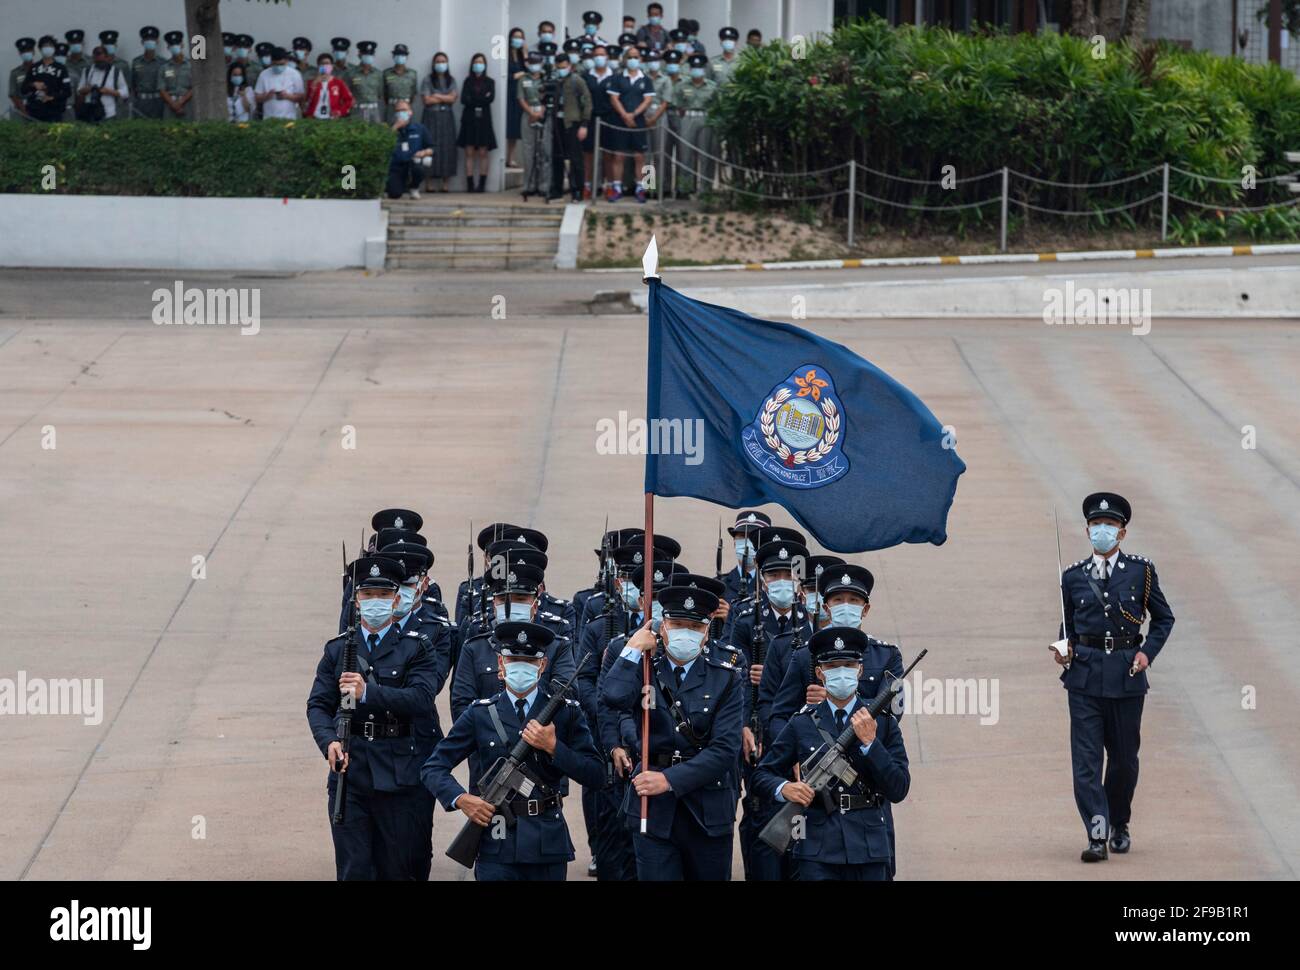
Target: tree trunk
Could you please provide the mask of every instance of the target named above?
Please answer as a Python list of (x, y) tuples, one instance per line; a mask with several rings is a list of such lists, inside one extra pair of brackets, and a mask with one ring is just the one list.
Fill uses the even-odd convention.
[(192, 51), (194, 38), (201, 35), (205, 40), (204, 58), (191, 60), (194, 115), (195, 120), (226, 120), (228, 116), (226, 97), (226, 67), (223, 50), (219, 0), (184, 0), (187, 29)]
[(1074, 36), (1087, 39), (1094, 35), (1096, 26), (1092, 6), (1092, 0), (1071, 0), (1069, 32)]
[(1124, 17), (1123, 38), (1135, 47), (1145, 42), (1150, 4), (1150, 0), (1128, 0)]
[(1123, 37), (1125, 18), (1124, 9), (1126, 0), (1102, 0), (1097, 32), (1103, 35), (1108, 43), (1118, 42)]

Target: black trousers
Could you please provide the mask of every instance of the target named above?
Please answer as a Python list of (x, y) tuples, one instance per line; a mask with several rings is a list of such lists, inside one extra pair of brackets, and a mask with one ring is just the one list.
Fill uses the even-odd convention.
[(386, 189), (387, 194), (390, 199), (398, 199), (411, 188), (418, 188), (423, 178), (423, 169), (417, 162), (411, 161), (402, 162), (391, 161), (389, 170)]
[[(433, 797), (422, 785), (394, 792), (361, 791), (349, 784), (344, 825), (329, 824), (335, 850), (336, 876), (339, 881), (371, 881), (376, 880), (427, 881), (430, 873), (432, 853)], [(334, 797), (334, 780), (332, 776), (328, 788), (327, 812), (332, 809)]]
[[(568, 164), (569, 178), (569, 191), (580, 195), (584, 186), (584, 175), (582, 145), (577, 134), (579, 125), (575, 124), (571, 125), (567, 123), (561, 126), (562, 153), (563, 159)], [(562, 191), (563, 187), (562, 180), (558, 187)]]
[(1138, 779), (1140, 732), (1144, 695), (1116, 698), (1090, 696), (1071, 689), (1068, 693), (1074, 793), (1077, 807), (1090, 839), (1106, 839), (1114, 827), (1128, 825), (1131, 815), (1131, 806)]
[(613, 783), (595, 791), (596, 823), (595, 853), (597, 862), (597, 881), (634, 881), (638, 878), (632, 833), (621, 807), (628, 784), (624, 779), (615, 778)]

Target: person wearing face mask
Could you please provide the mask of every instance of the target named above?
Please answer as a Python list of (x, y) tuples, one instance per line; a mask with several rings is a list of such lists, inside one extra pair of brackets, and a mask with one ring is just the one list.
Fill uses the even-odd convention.
[[(718, 606), (718, 598), (708, 590), (669, 586), (657, 593), (664, 617), (657, 634), (647, 624), (632, 635), (603, 680), (602, 701), (631, 725), (631, 752), (639, 761), (643, 711), (643, 657), (650, 661), (652, 700), (649, 709), (648, 764), (636, 764), (623, 801), (623, 817), (632, 829), (637, 878), (643, 881), (725, 881), (731, 877), (735, 804), (738, 790), (737, 765), (741, 753), (744, 710), (742, 672), (703, 653), (710, 619)], [(649, 799), (646, 832), (640, 831), (641, 795)]]
[(255, 99), (261, 107), (264, 118), (290, 120), (299, 118), (299, 104), (305, 100), (306, 91), (302, 76), (297, 69), (289, 63), (289, 53), (283, 48), (276, 47), (272, 52), (273, 65), (259, 76), (255, 89)]
[(405, 193), (414, 201), (420, 198), (419, 186), (423, 181), (426, 170), (426, 160), (432, 156), (431, 137), (425, 126), (414, 121), (410, 103), (400, 99), (395, 106), (395, 119), (391, 127), (397, 138), (390, 160), (386, 191), (389, 199), (398, 199)]
[(28, 71), (35, 59), (36, 39), (31, 37), (21, 37), (15, 43), (20, 59), (19, 64), (12, 68), (9, 73), (8, 93), (10, 104), (10, 118), (15, 120), (26, 117), (26, 107), (22, 87), (26, 79)]
[(377, 41), (363, 40), (356, 43), (360, 62), (350, 74), (349, 85), (355, 98), (354, 110), (357, 117), (364, 121), (375, 123), (382, 123), (384, 115), (383, 108), (384, 77), (374, 64)]
[(492, 105), (495, 100), (495, 80), (487, 74), (487, 57), (481, 53), (475, 53), (471, 59), (468, 75), (462, 89), (461, 97), (462, 109), (457, 145), (465, 150), (466, 191), (484, 193), (488, 169), (488, 155), (498, 147), (492, 116)]
[(831, 566), (843, 565), (845, 562), (841, 557), (832, 555), (815, 555), (809, 557), (805, 565), (804, 575), (800, 583), (800, 593), (805, 610), (812, 621), (814, 631), (831, 624), (831, 616), (829, 610), (818, 591), (818, 584), (824, 571)]
[(636, 40), (639, 45), (659, 49), (666, 47), (669, 41), (667, 30), (663, 27), (663, 6), (659, 3), (650, 3), (647, 7), (647, 15), (646, 24), (636, 31)]
[[(552, 697), (545, 679), (553, 635), (544, 627), (526, 622), (509, 621), (499, 624), (492, 635), (501, 690), (468, 706), (422, 768), (423, 782), (447, 811), (459, 811), (475, 825), (496, 827), (482, 839), (474, 868), (476, 881), (562, 881), (576, 852), (563, 813), (563, 799), (568, 796), (570, 779), (588, 788), (601, 780), (602, 767), (580, 706), (568, 697), (545, 727), (536, 719)], [(487, 767), (509, 753), (521, 737), (530, 747), (522, 763), (535, 784), (530, 792), (516, 794), (504, 812), (466, 789), (453, 777), (452, 770), (466, 760)]]
[[(419, 638), (402, 637), (392, 617), (405, 571), (395, 558), (363, 555), (347, 568), (354, 577), (356, 672), (342, 672), (348, 632), (326, 642), (305, 709), (314, 740), (331, 767), (327, 785), (328, 804), (333, 807), (339, 768), (348, 772), (346, 819), (342, 825), (330, 825), (338, 880), (427, 880), (431, 865), (432, 797), (421, 783), (420, 769), (440, 739), (434, 730), (435, 661)], [(344, 709), (350, 710), (353, 741), (345, 758), (338, 737), (338, 717)]]
[(727, 600), (734, 606), (740, 600), (751, 596), (754, 591), (757, 574), (757, 563), (755, 559), (757, 534), (762, 528), (771, 528), (771, 519), (767, 514), (756, 510), (742, 510), (737, 515), (735, 524), (726, 530), (732, 540), (736, 564), (724, 577)]
[(250, 63), (255, 72), (250, 83), (254, 88), (258, 76), (272, 65), (273, 53), (276, 45), (268, 41), (260, 41), (254, 48), (255, 56)]
[(68, 49), (65, 64), (74, 83), (78, 84), (85, 73), (93, 64), (92, 58), (86, 56), (85, 43), (85, 31), (81, 29), (72, 29), (65, 32), (64, 36)]
[(130, 63), (118, 54), (118, 45), (119, 31), (110, 29), (99, 32), (100, 44), (105, 47), (106, 54), (112, 63), (126, 78), (129, 87), (133, 82), (130, 73)]
[(739, 34), (737, 29), (727, 25), (719, 30), (719, 38), (722, 51), (718, 57), (713, 58), (710, 64), (711, 78), (719, 85), (725, 84), (730, 78), (739, 61), (739, 57), (737, 53), (737, 45)]
[[(767, 675), (780, 677), (788, 660), (791, 640), (797, 631), (801, 642), (806, 643), (812, 632), (811, 623), (796, 592), (795, 569), (802, 569), (802, 564), (809, 555), (805, 537), (797, 530), (784, 527), (773, 527), (749, 532), (758, 547), (754, 557), (758, 585), (750, 597), (733, 604), (732, 618), (722, 637), (744, 650), (747, 656), (754, 657), (754, 628), (761, 621), (765, 636), (765, 659), (762, 666), (775, 665), (776, 669)], [(760, 710), (766, 718), (765, 704), (771, 698), (764, 698)]]
[[(610, 102), (620, 126), (610, 130), (612, 146), (609, 175), (613, 178), (607, 201), (616, 202), (623, 194), (622, 168), (627, 156), (631, 157), (633, 173), (639, 176), (643, 168), (647, 148), (646, 115), (655, 97), (654, 83), (641, 69), (643, 52), (634, 47), (625, 52), (623, 63), (624, 69), (608, 87)], [(643, 182), (637, 180), (635, 194), (638, 202), (644, 204), (648, 193)]]
[(433, 151), (431, 164), (427, 171), (426, 185), (433, 180), (438, 180), (440, 192), (449, 192), (449, 179), (455, 174), (457, 165), (456, 128), (454, 118), (454, 104), (458, 96), (458, 84), (449, 69), (449, 60), (445, 52), (440, 51), (434, 54), (431, 71), (421, 83), (421, 96), (424, 104), (423, 123), (431, 135)]
[(37, 121), (56, 122), (61, 120), (68, 102), (73, 93), (72, 82), (66, 67), (54, 60), (57, 41), (52, 35), (46, 35), (40, 39), (38, 47), (39, 58), (30, 64), (20, 89), (23, 96), (26, 116)]
[[(1089, 840), (1080, 857), (1085, 863), (1107, 860), (1109, 851), (1124, 854), (1131, 848), (1130, 820), (1139, 767), (1138, 757), (1143, 702), (1149, 686), (1147, 671), (1167, 641), (1175, 619), (1150, 560), (1120, 551), (1132, 514), (1130, 502), (1114, 492), (1097, 492), (1087, 496), (1081, 506), (1092, 555), (1067, 567), (1060, 578), (1064, 620), (1058, 640), (1068, 641), (1066, 657), (1053, 650), (1068, 697), (1074, 797)], [(1146, 617), (1151, 618), (1145, 638), (1140, 630)]]
[(313, 65), (310, 57), (313, 46), (311, 41), (303, 35), (292, 39), (291, 66), (296, 68), (302, 77), (304, 86), (304, 90), (317, 76), (317, 70)]
[(227, 67), (227, 90), (228, 120), (237, 123), (247, 122), (252, 118), (256, 108), (252, 93), (247, 85), (244, 66), (233, 62)]
[(131, 61), (131, 104), (133, 116), (157, 120), (162, 119), (164, 106), (160, 94), (161, 73), (163, 62), (156, 52), (161, 31), (152, 25), (140, 28), (140, 39), (144, 52)]
[(583, 27), (582, 35), (585, 40), (589, 40), (593, 45), (602, 46), (608, 46), (608, 43), (599, 31), (603, 18), (601, 13), (597, 11), (587, 11), (582, 14)]
[(519, 103), (519, 82), (527, 78), (529, 54), (524, 29), (515, 26), (510, 32), (507, 65), (506, 137), (507, 143), (506, 168), (516, 168), (516, 147), (521, 135), (521, 124), (527, 111)]
[(333, 76), (339, 79), (350, 86), (351, 66), (348, 61), (348, 55), (351, 45), (350, 39), (342, 36), (335, 36), (330, 42), (333, 59)]
[(160, 69), (160, 96), (165, 106), (164, 119), (171, 121), (193, 118), (190, 106), (193, 94), (191, 64), (185, 56), (184, 40), (185, 36), (180, 30), (166, 32), (164, 39), (169, 55)]
[(386, 106), (386, 121), (391, 125), (396, 119), (397, 101), (416, 103), (419, 89), (417, 72), (408, 66), (409, 50), (407, 45), (398, 43), (394, 46), (391, 54), (394, 64), (383, 72), (384, 98)]
[[(504, 560), (498, 558), (503, 551), (514, 550), (512, 557), (544, 570), (548, 564), (545, 554), (550, 545), (547, 536), (539, 530), (498, 522), (484, 528), (478, 533), (477, 542), (483, 553), (483, 569), (485, 573), (503, 564)], [(491, 614), (491, 603), (483, 610), (482, 577), (474, 580), (472, 590), (463, 580), (458, 588), (456, 613), (458, 626), (464, 633), (471, 625), (483, 622), (485, 613)], [(554, 614), (566, 621), (570, 627), (577, 627), (572, 605), (569, 601), (551, 595), (543, 585), (539, 592), (542, 615)], [(568, 635), (566, 631), (556, 631), (562, 635)]]
[[(581, 75), (575, 72), (570, 53), (557, 54), (554, 77), (558, 85), (558, 159), (563, 167), (567, 167), (570, 198), (574, 203), (582, 200), (584, 177), (582, 145), (590, 129), (593, 108), (590, 89)], [(563, 172), (555, 185), (557, 191), (563, 191)]]
[(693, 192), (708, 190), (712, 184), (718, 147), (715, 133), (708, 119), (708, 113), (718, 95), (718, 85), (708, 77), (708, 58), (699, 52), (689, 55), (689, 79), (679, 86), (675, 103), (678, 107), (680, 131), (677, 183), (679, 187), (678, 195), (689, 195)]
[(532, 195), (551, 196), (551, 153), (554, 143), (554, 114), (549, 117), (545, 96), (547, 83), (543, 53), (534, 50), (527, 55), (523, 75), (516, 85), (515, 109), (522, 114), (521, 146), (523, 175), (522, 194), (524, 202)]
[[(582, 145), (584, 156), (584, 198), (590, 198), (593, 191), (593, 179), (602, 174), (593, 172), (597, 121), (601, 123), (601, 133), (602, 145), (608, 146), (614, 129), (605, 126), (618, 123), (610, 93), (616, 77), (609, 61), (608, 46), (599, 44), (592, 49), (591, 60), (594, 67), (583, 77), (590, 91), (592, 103), (592, 124)], [(612, 165), (619, 160), (611, 155), (606, 155), (602, 163), (607, 172), (612, 171)]]
[[(801, 837), (793, 840), (791, 851), (801, 881), (884, 881), (890, 878), (894, 851), (888, 806), (905, 800), (910, 786), (909, 765), (901, 730), (888, 710), (873, 719), (866, 708), (873, 696), (860, 691), (865, 634), (856, 629), (833, 627), (818, 632), (810, 642), (817, 680), (824, 687), (825, 699), (798, 712), (777, 738), (755, 772), (755, 785), (776, 802), (795, 801), (807, 809)], [(850, 785), (838, 780), (819, 794), (793, 777), (794, 766), (850, 728), (856, 736), (845, 753), (858, 776)]]
[(501, 601), (492, 604), (490, 616), (485, 617), (476, 612), (462, 627), (463, 636), (468, 640), (494, 623), (506, 619), (527, 619), (548, 627), (558, 639), (576, 642), (567, 602), (550, 595), (544, 588), (544, 574), (549, 563), (548, 556), (537, 547), (516, 537), (491, 543), (487, 549), (487, 556), (494, 569), (512, 569), (517, 565), (525, 565), (538, 571), (540, 577), (537, 595), (529, 601), (533, 608), (531, 615), (524, 617), (518, 603), (512, 606)]
[(310, 82), (307, 90), (305, 116), (323, 120), (328, 120), (346, 117), (352, 109), (354, 102), (353, 94), (343, 80), (333, 75), (334, 64), (332, 55), (323, 51), (317, 58), (317, 77)]

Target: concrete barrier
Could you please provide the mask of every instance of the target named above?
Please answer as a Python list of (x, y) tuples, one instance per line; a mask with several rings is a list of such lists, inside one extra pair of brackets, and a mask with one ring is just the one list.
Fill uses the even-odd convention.
[[(1118, 272), (1084, 272), (1026, 276), (957, 276), (952, 278), (759, 286), (678, 287), (687, 297), (735, 308), (755, 316), (789, 320), (797, 310), (809, 318), (1044, 318), (1044, 313), (1066, 305), (1082, 307), (1086, 291), (1099, 300), (1110, 291), (1147, 291), (1149, 315), (1157, 318), (1190, 317), (1300, 318), (1300, 266), (1261, 266), (1236, 269), (1200, 269)], [(647, 292), (640, 287), (630, 293), (632, 303), (644, 310)], [(1072, 314), (1068, 322), (1080, 322), (1085, 313)]]
[(8, 194), (0, 198), (0, 267), (133, 268), (147, 269), (297, 271), (383, 266), (387, 219), (378, 200), (314, 200), (243, 198), (192, 198)]

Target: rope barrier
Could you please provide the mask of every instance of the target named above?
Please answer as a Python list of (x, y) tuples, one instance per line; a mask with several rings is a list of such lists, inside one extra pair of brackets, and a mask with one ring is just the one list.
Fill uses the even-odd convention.
[(1293, 208), (1300, 203), (1300, 198), (1283, 203), (1274, 203), (1255, 206), (1235, 207), (1212, 203), (1205, 203), (1183, 197), (1171, 192), (1169, 198), (1203, 209), (1213, 209), (1225, 212), (1254, 212), (1272, 209), (1284, 209)]
[[(896, 175), (872, 168), (858, 161), (857, 166), (864, 171), (885, 178), (910, 184), (931, 185), (944, 185), (943, 180), (925, 180)], [(1002, 174), (1000, 169), (978, 175), (953, 179), (953, 184), (960, 184), (979, 181), (992, 177), (998, 177)]]
[(975, 208), (1001, 201), (1001, 195), (984, 200), (970, 203), (940, 206), (921, 205), (897, 202), (873, 196), (858, 189), (856, 194), (877, 203), (896, 207), (921, 211), (954, 211)]
[(1034, 211), (1065, 216), (1093, 216), (1104, 215), (1139, 207), (1162, 198), (1162, 193), (1158, 192), (1143, 199), (1127, 204), (1104, 209), (1084, 210), (1060, 210), (1042, 207), (1013, 198), (1008, 198), (1009, 202)]
[(1011, 169), (1007, 170), (1010, 175), (1040, 184), (1065, 188), (1094, 188), (1105, 187), (1139, 180), (1161, 171), (1161, 166), (1157, 166), (1142, 173), (1110, 180), (1086, 183), (1073, 183), (1044, 179)]
[[(1194, 179), (1222, 184), (1240, 185), (1241, 178), (1224, 178), (1194, 173), (1171, 164), (1170, 170)], [(1254, 180), (1256, 184), (1264, 183), (1289, 182), (1300, 178), (1300, 171), (1277, 176), (1258, 178)]]

